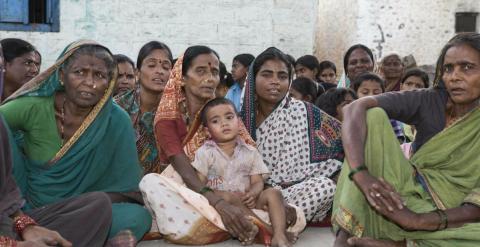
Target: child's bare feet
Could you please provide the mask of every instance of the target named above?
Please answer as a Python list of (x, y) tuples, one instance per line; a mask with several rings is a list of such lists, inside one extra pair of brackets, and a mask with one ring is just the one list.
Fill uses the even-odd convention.
[(293, 244), (297, 242), (296, 241), (298, 240), (298, 233), (288, 232), (286, 232), (286, 236), (289, 241)]
[(125, 231), (121, 231), (118, 233), (112, 238), (108, 240), (105, 246), (106, 247), (134, 247), (136, 244), (136, 239), (132, 232), (129, 230), (123, 230)]
[(289, 241), (286, 235), (287, 234), (275, 234), (272, 239), (271, 247), (292, 247), (293, 245), (291, 241)]

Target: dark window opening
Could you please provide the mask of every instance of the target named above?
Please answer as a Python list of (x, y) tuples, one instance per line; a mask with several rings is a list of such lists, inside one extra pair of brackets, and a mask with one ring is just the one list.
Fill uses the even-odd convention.
[(32, 23), (42, 24), (47, 23), (47, 1), (45, 0), (29, 0), (29, 22)]
[(457, 14), (456, 12), (455, 25), (455, 31), (456, 33), (463, 32), (476, 32), (477, 30), (477, 25), (476, 25), (478, 13), (474, 12), (458, 12)]

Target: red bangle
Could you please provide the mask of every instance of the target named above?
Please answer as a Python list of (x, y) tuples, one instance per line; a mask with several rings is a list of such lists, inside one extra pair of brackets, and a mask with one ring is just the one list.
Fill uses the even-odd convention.
[(3, 247), (16, 247), (17, 245), (17, 244), (15, 240), (8, 237), (2, 236), (0, 236), (0, 246)]
[(14, 219), (15, 230), (19, 236), (22, 236), (23, 231), (29, 226), (36, 225), (38, 224), (32, 219), (32, 218), (27, 215), (23, 214), (24, 215), (16, 216)]

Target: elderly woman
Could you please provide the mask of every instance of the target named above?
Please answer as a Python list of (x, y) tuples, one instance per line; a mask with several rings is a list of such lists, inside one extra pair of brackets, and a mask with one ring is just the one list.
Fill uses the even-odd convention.
[(380, 60), (379, 67), (379, 71), (385, 81), (386, 92), (395, 91), (399, 91), (402, 77), (404, 72), (404, 66), (402, 62), (402, 57), (397, 53), (389, 53)]
[(331, 179), (341, 167), (343, 156), (343, 151), (340, 136), (340, 122), (311, 104), (293, 99), (288, 96), (292, 75), (290, 63), (283, 52), (273, 47), (266, 50), (255, 59), (247, 77), (242, 115), (243, 120), (247, 129), (257, 144), (258, 149), (271, 173), (267, 183), (281, 190), (287, 202), (302, 208), (307, 221), (319, 221), (323, 219), (331, 207), (335, 190), (335, 182)]
[[(195, 157), (195, 153), (208, 138), (204, 128), (201, 124), (198, 115), (204, 104), (215, 96), (215, 92), (220, 80), (220, 62), (217, 53), (208, 47), (202, 46), (193, 46), (188, 48), (175, 64), (158, 109), (154, 124), (161, 158), (172, 163), (162, 174), (149, 174), (144, 177), (140, 185), (147, 207), (154, 213), (156, 221), (153, 231), (157, 231), (163, 234), (167, 240), (180, 244), (200, 245), (222, 241), (233, 235), (243, 242), (251, 242), (257, 234), (258, 230), (240, 208), (224, 200), (200, 181), (191, 163)], [(289, 230), (297, 233), (302, 230), (305, 225), (301, 213)], [(255, 145), (245, 128), (241, 126), (240, 137), (249, 145)], [(268, 215), (261, 211), (256, 214), (260, 217)], [(268, 224), (268, 219), (263, 218)]]
[(151, 225), (151, 219), (146, 209), (137, 203), (142, 198), (137, 195), (141, 172), (136, 153), (133, 130), (128, 117), (123, 110), (113, 103), (111, 96), (115, 85), (116, 71), (111, 53), (104, 47), (90, 41), (79, 41), (68, 46), (54, 65), (27, 83), (9, 98), (0, 108), (0, 112), (14, 133), (23, 132), (23, 141), (17, 144), (12, 140), (13, 153), (16, 181), (27, 200), (24, 210), (34, 210), (59, 201), (89, 192), (107, 192), (112, 203), (108, 208), (97, 208), (108, 213), (111, 209), (113, 217), (109, 237), (113, 237), (123, 230), (131, 230), (137, 238), (141, 238)]
[(139, 87), (117, 96), (115, 100), (129, 115), (136, 133), (136, 142), (138, 155), (144, 174), (152, 173), (160, 173), (164, 167), (160, 161), (156, 144), (153, 126), (154, 117), (171, 71), (173, 58), (170, 50), (168, 46), (158, 41), (151, 41), (146, 44), (140, 49), (137, 60), (137, 66), (139, 83)]
[[(480, 119), (479, 101), (480, 97), (480, 35), (476, 33), (463, 33), (452, 38), (443, 49), (437, 63), (437, 73), (434, 87), (429, 89), (387, 94), (359, 99), (345, 108), (345, 119), (343, 123), (342, 136), (347, 159), (341, 173), (334, 204), (333, 223), (337, 230), (336, 246), (477, 246), (480, 242), (480, 226), (478, 222), (480, 218), (479, 176), (480, 172), (478, 151), (480, 144), (478, 123)], [(416, 126), (418, 131), (414, 144), (414, 155), (409, 161), (403, 156), (388, 120), (388, 116)]]

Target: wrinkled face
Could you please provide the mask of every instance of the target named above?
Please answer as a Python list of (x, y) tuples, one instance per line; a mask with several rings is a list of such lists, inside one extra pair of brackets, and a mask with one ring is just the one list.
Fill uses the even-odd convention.
[(344, 116), (343, 115), (343, 108), (347, 105), (354, 101), (354, 99), (350, 93), (347, 93), (345, 97), (343, 102), (336, 107), (337, 116), (336, 117), (339, 121), (343, 121)]
[(456, 104), (463, 105), (467, 105), (475, 103), (480, 97), (480, 53), (473, 48), (467, 45), (458, 45), (460, 46), (455, 46), (448, 49), (445, 55), (443, 66), (443, 73), (442, 78), (452, 101)]
[(382, 67), (383, 72), (386, 79), (398, 79), (402, 77), (404, 67), (399, 57), (395, 55), (394, 55), (387, 57), (383, 60)]
[(231, 68), (232, 78), (233, 78), (235, 82), (244, 81), (247, 75), (248, 69), (248, 67), (246, 67), (238, 61), (234, 60), (232, 64), (232, 70)]
[(365, 80), (367, 81), (363, 81), (357, 91), (358, 98), (362, 98), (363, 97), (377, 95), (383, 93), (382, 90), (380, 83), (376, 82), (378, 81), (370, 80)]
[(423, 81), (420, 77), (416, 76), (409, 76), (409, 77), (405, 79), (405, 81), (401, 84), (400, 89), (402, 91), (412, 91), (412, 90), (425, 88), (424, 82)]
[(149, 55), (145, 57), (138, 73), (139, 82), (142, 90), (146, 90), (157, 93), (162, 93), (164, 89), (169, 78), (172, 67), (172, 64), (166, 51), (161, 49), (154, 49)]
[(314, 81), (317, 81), (316, 74), (317, 74), (317, 70), (316, 69), (312, 70), (302, 65), (299, 64), (295, 66), (295, 69), (296, 77), (303, 77), (308, 78)]
[(372, 60), (366, 51), (362, 49), (358, 48), (359, 49), (356, 49), (350, 54), (347, 65), (347, 74), (348, 78), (352, 81), (353, 80), (363, 73), (368, 72), (373, 72), (373, 67), (374, 65)]
[(233, 140), (236, 138), (239, 132), (239, 119), (235, 112), (234, 108), (228, 104), (222, 104), (211, 107), (206, 113), (207, 121), (207, 127), (210, 134), (213, 140), (217, 142), (225, 142)]
[(108, 87), (109, 79), (109, 72), (104, 61), (92, 55), (82, 55), (71, 62), (69, 68), (62, 69), (60, 72), (60, 78), (64, 83), (66, 95), (69, 101), (75, 103), (78, 107), (85, 108), (90, 108), (97, 104), (104, 94)]
[(217, 56), (212, 53), (207, 54), (203, 54), (199, 55), (193, 59), (187, 71), (187, 75), (184, 76), (184, 88), (187, 95), (187, 101), (189, 97), (194, 97), (201, 102), (205, 102), (205, 101), (215, 97), (215, 91), (220, 81), (219, 70), (219, 61)]
[(336, 74), (335, 71), (331, 68), (326, 68), (328, 69), (324, 69), (320, 74), (320, 79), (321, 81), (330, 83), (337, 84), (336, 78)]
[(263, 63), (258, 72), (255, 79), (256, 81), (256, 93), (259, 101), (263, 101), (269, 104), (276, 104), (280, 102), (286, 95), (288, 91), (289, 85), (289, 78), (287, 65), (283, 61), (276, 59), (272, 60), (268, 60)]
[(119, 94), (123, 93), (130, 90), (134, 89), (135, 85), (135, 71), (133, 66), (128, 62), (122, 62), (124, 63), (119, 63), (117, 66), (118, 70), (117, 85), (117, 89), (116, 93)]
[(11, 85), (15, 86), (17, 89), (30, 80), (39, 74), (40, 68), (40, 57), (38, 53), (34, 51), (23, 54), (24, 55), (14, 58), (11, 62), (7, 62), (6, 65), (5, 81)]

